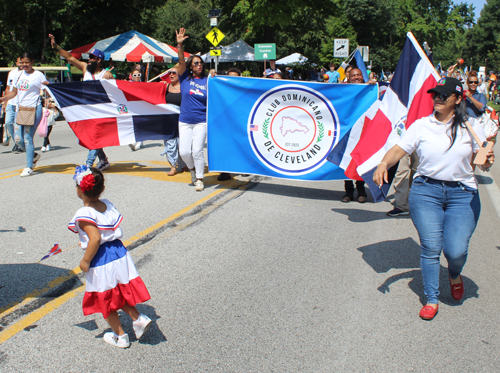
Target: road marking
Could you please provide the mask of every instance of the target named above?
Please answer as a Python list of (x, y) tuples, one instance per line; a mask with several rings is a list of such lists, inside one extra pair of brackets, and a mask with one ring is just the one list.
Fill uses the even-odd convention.
[(497, 214), (500, 218), (500, 189), (496, 183), (493, 177), (482, 175), (475, 175), (482, 179), (481, 185), (487, 190), (487, 191)]
[[(153, 180), (174, 182), (183, 183), (191, 183), (191, 177), (190, 172), (181, 172), (174, 176), (168, 176), (167, 172), (170, 168), (169, 162), (165, 161), (119, 161), (111, 163), (111, 166), (103, 174), (115, 174), (138, 177), (145, 177)], [(76, 164), (56, 164), (36, 167), (35, 174), (40, 173), (49, 173), (73, 175), (75, 170)], [(209, 172), (206, 168), (205, 172), (204, 181), (204, 185), (214, 185), (221, 184), (217, 179), (219, 173)], [(12, 177), (17, 176), (22, 172), (22, 169), (0, 174), (0, 180)], [(222, 184), (227, 185), (224, 181)]]
[[(7, 327), (4, 331), (0, 332), (0, 344), (12, 337), (22, 330), (56, 309), (67, 301), (73, 298), (84, 290), (85, 285), (82, 285), (77, 288), (51, 301), (40, 308), (30, 313), (22, 319)], [(150, 234), (159, 228), (178, 218), (221, 193), (229, 189), (239, 190), (244, 189), (248, 182), (242, 182), (232, 178), (231, 182), (226, 186), (221, 185), (221, 188), (215, 191), (156, 224), (131, 237), (127, 240), (123, 242), (125, 246), (131, 245), (133, 243)], [(53, 280), (43, 289), (36, 290), (23, 297), (23, 302), (12, 304), (1, 310), (0, 319), (20, 309), (30, 303), (33, 299), (38, 297), (66, 281), (78, 275), (82, 272), (80, 268), (76, 267), (68, 273)], [(221, 204), (216, 204), (217, 207)]]
[(9, 175), (13, 173), (17, 173), (23, 170), (15, 170), (13, 171), (12, 171), (4, 173), (0, 173), (0, 176)]
[[(0, 180), (3, 179), (9, 178), (11, 177), (18, 176), (22, 171), (20, 168), (19, 170), (15, 170), (7, 173), (0, 174)], [(7, 176), (4, 176), (5, 175)]]
[(49, 302), (40, 308), (32, 312), (19, 321), (12, 325), (8, 327), (0, 333), (0, 344), (1, 344), (21, 331), (25, 328), (31, 325), (39, 320), (49, 313), (53, 311), (65, 303), (81, 293), (85, 290), (85, 285), (82, 285), (77, 288), (61, 296), (60, 296)]

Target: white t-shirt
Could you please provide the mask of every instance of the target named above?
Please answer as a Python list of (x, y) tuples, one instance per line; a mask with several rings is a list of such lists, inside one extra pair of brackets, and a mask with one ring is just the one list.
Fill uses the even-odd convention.
[[(415, 121), (397, 143), (406, 153), (410, 154), (416, 151), (420, 161), (415, 177), (420, 176), (426, 176), (433, 179), (445, 181), (458, 181), (472, 188), (477, 189), (477, 185), (473, 170), (470, 164), (473, 152), (477, 152), (480, 147), (476, 144), (466, 128), (458, 127), (455, 141), (451, 149), (451, 125), (453, 122), (453, 116), (448, 123), (442, 123), (436, 120), (433, 113), (429, 116)], [(474, 118), (469, 118), (469, 122), (481, 141), (485, 141), (485, 136), (482, 128)]]
[(487, 92), (487, 90), (486, 86), (483, 82), (483, 84), (477, 86), (477, 91), (484, 94), (485, 96)]
[[(12, 89), (16, 84), (18, 80), (19, 74), (23, 71), (18, 69), (14, 69), (9, 72), (7, 80), (7, 93), (12, 91)], [(17, 96), (7, 102), (8, 105), (12, 105), (17, 106), (18, 99)]]
[(39, 97), (40, 95), (40, 91), (46, 87), (41, 83), (47, 80), (46, 79), (45, 75), (39, 71), (35, 70), (30, 74), (26, 73), (26, 71), (22, 70), (20, 77), (16, 85), (17, 91), (18, 102), (20, 106), (36, 107), (37, 103), (41, 102)]
[(104, 69), (100, 72), (96, 74), (92, 74), (88, 71), (85, 72), (84, 76), (83, 81), (98, 80), (103, 80), (104, 78), (104, 74), (108, 71)]

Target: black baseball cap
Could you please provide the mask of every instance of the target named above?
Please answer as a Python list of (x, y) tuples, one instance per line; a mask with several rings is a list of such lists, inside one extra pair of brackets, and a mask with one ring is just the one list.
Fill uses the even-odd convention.
[(428, 90), (427, 93), (450, 94), (457, 93), (455, 94), (462, 95), (463, 93), (463, 85), (458, 79), (450, 77), (443, 77), (438, 81), (437, 86), (433, 88)]

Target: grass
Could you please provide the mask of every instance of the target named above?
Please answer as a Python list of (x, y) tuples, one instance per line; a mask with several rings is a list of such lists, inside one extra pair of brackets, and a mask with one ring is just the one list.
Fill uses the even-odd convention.
[(492, 107), (497, 113), (500, 111), (500, 105), (497, 104), (493, 101), (489, 101), (488, 100), (487, 105)]

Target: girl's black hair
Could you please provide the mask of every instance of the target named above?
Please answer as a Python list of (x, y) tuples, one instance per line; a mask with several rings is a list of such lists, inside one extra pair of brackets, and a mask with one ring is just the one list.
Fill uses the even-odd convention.
[(26, 58), (27, 58), (31, 61), (34, 61), (35, 58), (34, 57), (30, 52), (24, 51), (26, 52), (23, 52), (20, 56), (21, 59)]
[(88, 197), (94, 198), (98, 198), (102, 193), (104, 190), (104, 177), (101, 171), (94, 167), (91, 167), (90, 169), (95, 179), (95, 184), (92, 189), (85, 192), (81, 192)]
[[(200, 56), (196, 55), (191, 55), (186, 62), (186, 69), (187, 69), (189, 73), (189, 77), (188, 80), (193, 79), (194, 79), (193, 73), (191, 68), (194, 58), (199, 58), (202, 63), (204, 64), (204, 62), (202, 58)], [(206, 77), (206, 73), (204, 68), (203, 67), (200, 78), (204, 78)]]
[[(455, 105), (454, 112), (454, 119), (450, 129), (451, 129), (451, 137), (450, 135), (451, 144), (448, 150), (454, 145), (459, 127), (466, 128), (465, 121), (468, 120), (468, 116), (466, 112), (466, 106), (463, 97), (459, 104)], [(456, 93), (454, 97), (459, 97)]]

